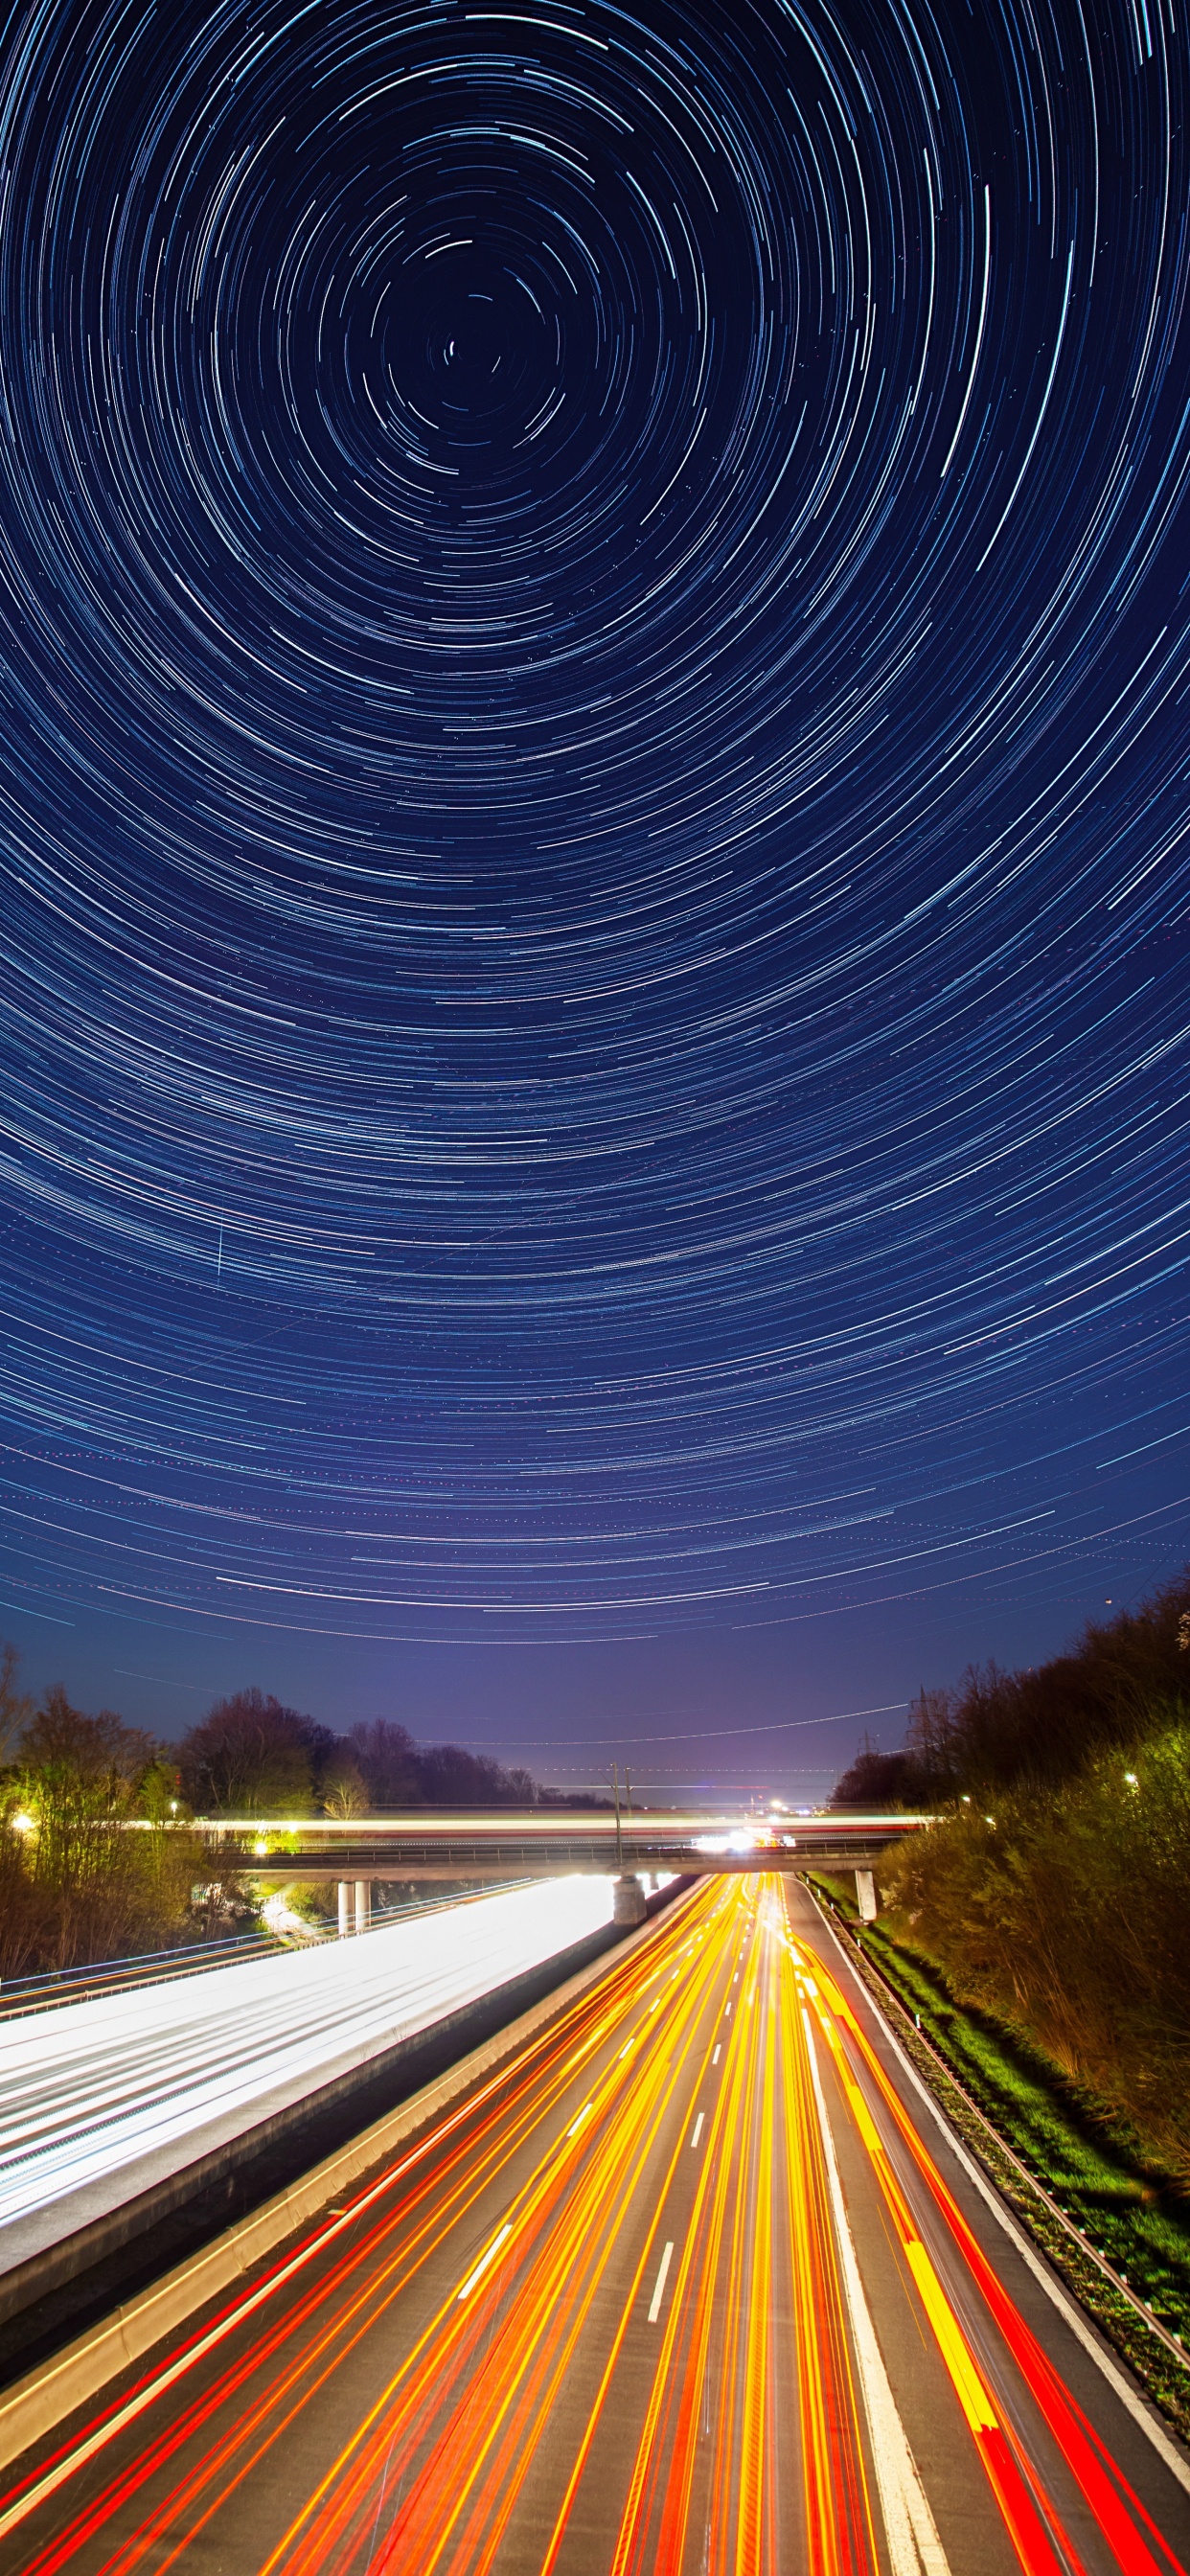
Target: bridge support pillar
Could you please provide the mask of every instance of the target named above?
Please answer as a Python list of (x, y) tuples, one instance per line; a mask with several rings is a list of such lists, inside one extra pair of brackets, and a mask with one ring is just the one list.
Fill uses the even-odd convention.
[(626, 1873), (616, 1880), (613, 1893), (613, 1920), (618, 1925), (633, 1927), (646, 1920), (646, 1900), (640, 1880), (634, 1875)]
[(342, 1880), (338, 1881), (338, 1932), (341, 1939), (351, 1934), (354, 1927), (353, 1918), (354, 1908), (353, 1903), (354, 1893), (353, 1882)]
[(865, 1923), (875, 1922), (878, 1910), (874, 1873), (871, 1869), (856, 1869), (854, 1873), (856, 1886), (857, 1905), (861, 1921)]
[(370, 1928), (371, 1918), (371, 1882), (367, 1880), (357, 1880), (355, 1884), (355, 1930), (358, 1934)]

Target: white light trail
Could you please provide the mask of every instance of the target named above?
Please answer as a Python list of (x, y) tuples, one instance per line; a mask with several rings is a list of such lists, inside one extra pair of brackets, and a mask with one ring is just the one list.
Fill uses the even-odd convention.
[[(179, 2166), (201, 2150), (200, 2133), (237, 2118), (246, 2129), (280, 2095), (291, 2099), (356, 2061), (366, 2061), (576, 1942), (611, 1918), (609, 1881), (589, 1876), (539, 1882), (374, 1931), (367, 1938), (211, 1970), (190, 1978), (84, 2001), (0, 2026), (0, 2265), (23, 2254), (13, 2234), (20, 2222), (124, 2173), (130, 2191), (137, 2189), (136, 2167), (172, 2148)], [(77, 2222), (64, 2205), (61, 2232)]]

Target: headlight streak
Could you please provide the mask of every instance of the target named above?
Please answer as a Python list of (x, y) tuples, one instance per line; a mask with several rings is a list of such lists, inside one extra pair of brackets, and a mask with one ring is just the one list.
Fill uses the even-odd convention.
[(314, 2088), (325, 2071), (398, 2042), (609, 1921), (609, 1881), (580, 1877), (523, 1887), (410, 1921), (373, 1929), (367, 1939), (205, 1971), (179, 1983), (134, 1989), (0, 2025), (0, 2221), (11, 2225), (116, 2177), (149, 2155), (173, 2146), (184, 2160), (186, 2140), (215, 2119), (244, 2115), (281, 2086)]
[(810, 1615), (982, 1574), (1043, 1590), (1084, 1547), (1160, 1548), (1180, 1484), (1146, 1490), (1122, 1433), (1165, 1439), (1182, 1384), (1188, 869), (1181, 707), (1190, 661), (1186, 559), (1186, 56), (1164, 12), (1003, 0), (954, 31), (928, 8), (753, 4), (738, 25), (702, 1), (558, 16), (384, 0), (239, 16), (228, 0), (129, 14), (104, 0), (43, 0), (0, 64), (0, 516), (0, 850), (11, 951), (4, 1076), (7, 1600), (44, 1621), (146, 1618), (176, 1629), (521, 1643)]

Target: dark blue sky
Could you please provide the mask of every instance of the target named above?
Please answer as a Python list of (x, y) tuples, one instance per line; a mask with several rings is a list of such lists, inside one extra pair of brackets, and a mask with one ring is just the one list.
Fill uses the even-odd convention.
[(1186, 42), (1158, 0), (959, 7), (457, 5), (137, 6), (34, 9), (0, 53), (0, 833), (6, 938), (2, 1622), (43, 1679), (174, 1734), (219, 1691), (254, 1679), (341, 1725), (382, 1709), (575, 1779), (626, 1746), (661, 1784), (827, 1786), (864, 1725), (896, 1742), (908, 1693), (988, 1654), (1027, 1662), (1183, 1563), (1188, 1548), (1186, 1040), (1190, 983)]

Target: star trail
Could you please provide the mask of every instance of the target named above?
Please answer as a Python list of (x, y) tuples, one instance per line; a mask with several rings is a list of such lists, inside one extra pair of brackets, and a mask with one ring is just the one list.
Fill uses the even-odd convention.
[(846, 1624), (906, 1601), (929, 1680), (931, 1623), (962, 1599), (967, 1657), (1020, 1602), (1084, 1605), (1184, 1557), (1187, 967), (1190, 962), (1187, 25), (1164, 0), (995, 0), (973, 12), (899, 0), (474, 7), (457, 0), (151, 6), (17, 5), (0, 40), (0, 832), (6, 929), (3, 1621), (23, 1640), (139, 1622), (181, 1670), (219, 1641), (268, 1679), (270, 1642), (551, 1646), (648, 1638), (833, 1624), (832, 1708), (855, 1701)]

